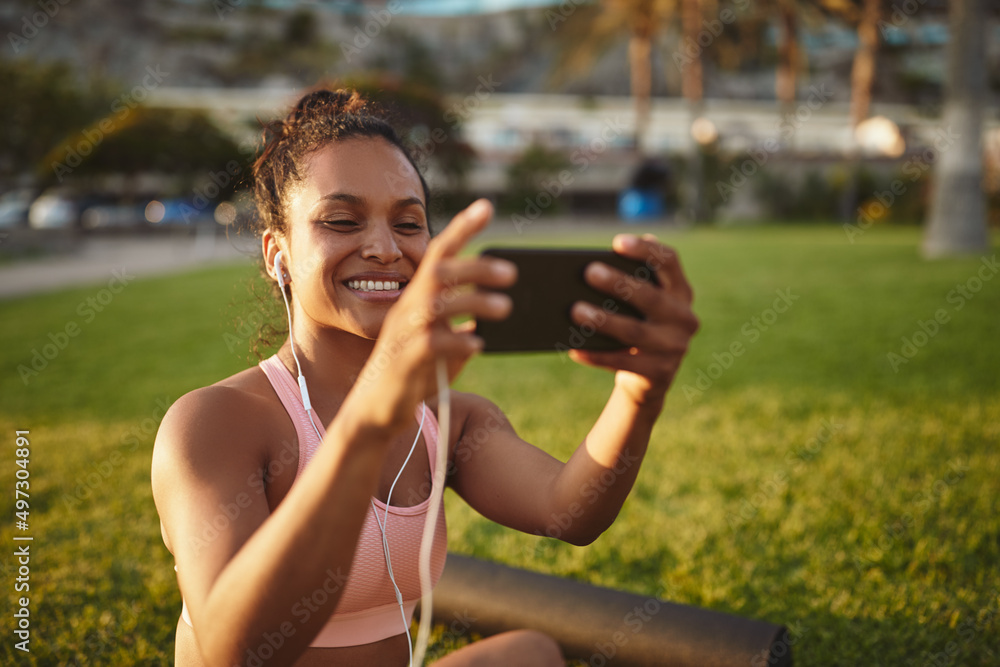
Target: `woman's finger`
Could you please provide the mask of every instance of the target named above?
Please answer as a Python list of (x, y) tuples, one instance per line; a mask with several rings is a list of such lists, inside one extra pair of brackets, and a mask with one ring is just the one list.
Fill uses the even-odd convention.
[(506, 318), (510, 314), (512, 307), (512, 301), (509, 296), (496, 292), (477, 292), (463, 292), (443, 297), (440, 304), (437, 319), (442, 320), (459, 316), (470, 315), (477, 319), (498, 320)]
[(590, 285), (599, 290), (631, 304), (644, 313), (647, 317), (656, 316), (660, 310), (665, 292), (663, 288), (650, 282), (643, 277), (643, 271), (647, 276), (649, 270), (645, 267), (641, 267), (634, 273), (627, 273), (615, 267), (599, 262), (592, 262), (585, 268), (585, 278)]
[(475, 258), (444, 258), (437, 264), (437, 278), (443, 285), (454, 286), (470, 284), (482, 287), (501, 289), (511, 286), (517, 279), (517, 268), (515, 264), (504, 259), (487, 257), (477, 257)]
[(653, 322), (640, 320), (630, 316), (610, 312), (586, 302), (576, 302), (571, 311), (571, 319), (578, 325), (592, 327), (595, 331), (613, 338), (628, 347), (636, 347), (646, 351), (665, 353), (683, 352), (687, 349), (687, 345), (692, 333), (697, 327), (697, 322), (690, 310), (678, 310), (677, 315), (668, 322)]
[(677, 371), (682, 359), (682, 355), (654, 355), (641, 352), (635, 348), (612, 351), (575, 349), (570, 351), (570, 355), (573, 360), (584, 364), (616, 371), (627, 371), (646, 378), (652, 381), (669, 381)]
[(493, 213), (493, 207), (487, 199), (479, 199), (457, 214), (439, 235), (430, 241), (424, 259), (437, 259), (454, 256), (460, 252), (468, 242), (488, 225)]
[(631, 234), (619, 234), (612, 240), (612, 247), (618, 253), (624, 256), (644, 262), (647, 268), (656, 273), (662, 286), (670, 291), (675, 293), (688, 302), (693, 301), (693, 291), (680, 265), (679, 259), (675, 250), (658, 242), (655, 236), (647, 234), (640, 238)]

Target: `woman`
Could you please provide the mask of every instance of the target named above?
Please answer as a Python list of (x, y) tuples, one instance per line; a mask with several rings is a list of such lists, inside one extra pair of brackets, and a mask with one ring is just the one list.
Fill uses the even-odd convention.
[[(408, 657), (408, 625), (419, 590), (416, 553), (431, 491), (427, 480), (437, 446), (448, 447), (450, 486), (476, 510), (496, 522), (533, 534), (551, 530), (555, 517), (574, 516), (569, 527), (559, 527), (562, 540), (587, 545), (613, 522), (636, 477), (641, 459), (667, 390), (698, 324), (690, 309), (692, 294), (674, 254), (650, 237), (618, 236), (614, 249), (656, 268), (662, 287), (641, 282), (602, 265), (588, 267), (587, 280), (606, 292), (625, 286), (646, 321), (575, 306), (572, 317), (632, 346), (617, 352), (571, 352), (574, 361), (615, 370), (615, 386), (606, 407), (585, 440), (565, 465), (518, 437), (497, 407), (481, 396), (450, 391), (449, 442), (438, 444), (436, 360), (445, 360), (449, 382), (482, 346), (469, 327), (449, 324), (457, 316), (500, 319), (510, 312), (509, 298), (488, 289), (508, 286), (516, 280), (515, 267), (499, 259), (456, 257), (469, 240), (488, 224), (492, 210), (482, 199), (463, 211), (433, 240), (429, 234), (426, 184), (398, 137), (356, 92), (323, 90), (306, 95), (286, 120), (271, 124), (271, 139), (254, 168), (265, 267), (290, 302), (290, 336), (275, 356), (255, 367), (181, 397), (164, 417), (153, 452), (152, 483), (164, 541), (174, 555), (184, 606), (176, 634), (176, 665), (406, 665)], [(539, 632), (522, 631), (491, 637), (450, 654), (437, 665), (562, 665), (557, 645)], [(438, 522), (432, 562), (435, 582), (443, 567), (446, 543), (443, 518)], [(595, 503), (588, 485), (604, 473), (605, 490)], [(308, 401), (295, 379), (298, 374), (308, 382)], [(609, 469), (616, 479), (605, 485)]]

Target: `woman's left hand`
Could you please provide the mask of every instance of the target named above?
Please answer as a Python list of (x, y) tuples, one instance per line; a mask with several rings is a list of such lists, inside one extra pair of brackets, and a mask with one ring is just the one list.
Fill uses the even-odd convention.
[(627, 302), (645, 314), (646, 319), (642, 320), (583, 302), (574, 303), (571, 316), (576, 325), (592, 325), (596, 331), (621, 341), (627, 348), (613, 351), (570, 350), (570, 357), (580, 363), (616, 370), (615, 383), (638, 404), (660, 406), (700, 323), (692, 311), (693, 292), (684, 274), (675, 251), (659, 243), (653, 235), (620, 234), (613, 239), (612, 247), (619, 254), (639, 261), (660, 280), (658, 285), (596, 261), (587, 267), (585, 278), (591, 286)]

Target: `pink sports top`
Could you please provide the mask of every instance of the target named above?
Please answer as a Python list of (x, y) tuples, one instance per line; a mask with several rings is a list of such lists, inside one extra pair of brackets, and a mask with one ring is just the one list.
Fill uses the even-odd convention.
[[(418, 563), (421, 537), (430, 503), (429, 497), (419, 504), (411, 507), (388, 506), (376, 498), (372, 499), (385, 526), (394, 577), (401, 594), (406, 618), (406, 627), (388, 573), (380, 528), (370, 505), (367, 512), (351, 566), (349, 577), (333, 614), (312, 642), (310, 647), (343, 647), (373, 643), (408, 631), (415, 607), (421, 595)], [(302, 403), (296, 379), (275, 355), (259, 363), (294, 424), (299, 445), (298, 477), (321, 445)], [(444, 569), (447, 547), (445, 514), (443, 507), (439, 513), (431, 559), (432, 583), (436, 585)], [(434, 462), (439, 439), (437, 419), (422, 403), (415, 412), (418, 423), (423, 419), (423, 436), (430, 462)], [(184, 621), (192, 625), (185, 604), (181, 612)], [(326, 433), (320, 422), (317, 426), (321, 436)]]

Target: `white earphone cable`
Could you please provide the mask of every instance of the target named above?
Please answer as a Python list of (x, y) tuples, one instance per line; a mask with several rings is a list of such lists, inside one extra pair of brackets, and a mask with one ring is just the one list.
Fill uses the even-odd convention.
[[(433, 589), (430, 572), (435, 532), (443, 499), (445, 474), (447, 470), (450, 422), (450, 394), (446, 362), (440, 358), (436, 362), (436, 376), (438, 391), (438, 408), (439, 434), (431, 486), (430, 501), (421, 540), (418, 566), (421, 592), (421, 610), (416, 647), (412, 642), (401, 593), (393, 575), (386, 530), (392, 492), (414, 452), (422, 431), (427, 409), (423, 404), (420, 423), (416, 436), (408, 454), (392, 483), (385, 503), (386, 509), (382, 520), (372, 499), (371, 506), (381, 533), (387, 569), (401, 613), (410, 656), (410, 667), (422, 667), (429, 640), (433, 601)], [(285, 282), (281, 272), (281, 253), (279, 252), (274, 262), (280, 288), (288, 316), (289, 342), (298, 373), (298, 382), (303, 405), (317, 438), (323, 440), (314, 418), (314, 413), (303, 373), (295, 350), (290, 306), (285, 289)]]
[(386, 508), (382, 519), (380, 520), (374, 500), (370, 500), (373, 512), (380, 529), (388, 574), (394, 590), (396, 599), (399, 606), (404, 627), (404, 632), (407, 638), (409, 655), (412, 665), (413, 648), (409, 630), (409, 625), (406, 615), (401, 593), (395, 580), (391, 564), (390, 552), (387, 537), (387, 523), (392, 493), (396, 484), (414, 452), (422, 431), (427, 409), (425, 405), (422, 405), (421, 418), (417, 434), (406, 458), (391, 485), (385, 502)]
[[(411, 667), (413, 663), (413, 646), (401, 593), (395, 580), (392, 568), (386, 530), (390, 504), (393, 490), (415, 450), (423, 429), (427, 408), (422, 404), (421, 418), (416, 436), (407, 455), (391, 486), (385, 502), (386, 508), (383, 518), (380, 520), (374, 500), (370, 500), (373, 512), (380, 530), (388, 575), (394, 590), (396, 599), (399, 606), (407, 640)], [(292, 319), (290, 306), (285, 289), (285, 282), (281, 270), (281, 257), (280, 252), (275, 259), (275, 268), (288, 319), (289, 335), (289, 342), (298, 373), (298, 383), (303, 404), (317, 438), (322, 442), (322, 437), (314, 419), (315, 412), (312, 407), (305, 379), (295, 349), (294, 338), (292, 334)], [(421, 571), (421, 586), (423, 592), (424, 580), (423, 573)], [(432, 496), (434, 488), (432, 484)]]
[(436, 362), (436, 373), (439, 399), (438, 404), (439, 436), (434, 469), (430, 502), (422, 536), (419, 563), (421, 595), (421, 609), (416, 646), (411, 662), (413, 667), (422, 667), (429, 639), (433, 604), (433, 588), (431, 580), (431, 559), (439, 512), (443, 501), (444, 483), (447, 470), (450, 422), (450, 392), (445, 359), (438, 358)]

